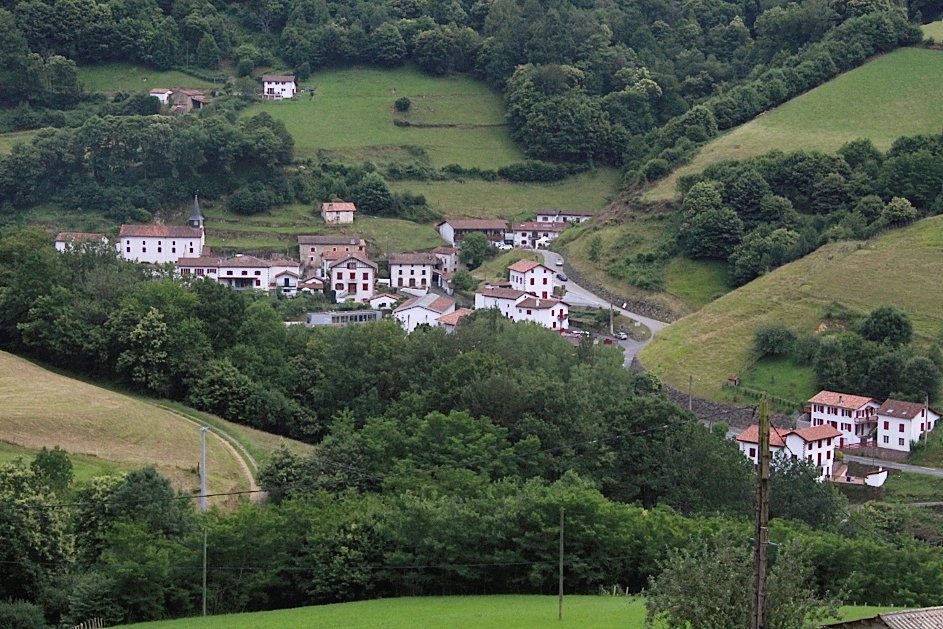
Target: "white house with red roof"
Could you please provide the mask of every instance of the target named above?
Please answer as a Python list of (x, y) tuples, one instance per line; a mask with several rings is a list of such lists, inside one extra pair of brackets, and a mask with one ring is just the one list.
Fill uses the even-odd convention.
[(319, 277), (324, 277), (324, 271), (322, 265), (322, 258), (325, 253), (335, 253), (366, 252), (366, 243), (363, 238), (338, 235), (299, 235), (298, 239), (300, 259), (304, 267), (311, 267), (315, 269)]
[(337, 301), (352, 300), (358, 302), (368, 301), (374, 293), (378, 265), (367, 258), (362, 252), (349, 252), (333, 262), (326, 259), (333, 256), (325, 255), (325, 263), (327, 267), (327, 275), (330, 279), (330, 284), (335, 293)]
[(291, 75), (262, 75), (263, 88), (262, 97), (266, 99), (275, 100), (280, 100), (294, 97), (297, 92), (297, 84), (295, 76)]
[[(772, 455), (780, 454), (795, 459), (805, 459), (814, 464), (820, 472), (819, 480), (831, 479), (834, 469), (835, 453), (841, 433), (838, 429), (828, 425), (821, 425), (795, 430), (770, 428), (770, 450)], [(759, 458), (759, 427), (753, 424), (736, 437), (741, 451), (757, 465)]]
[(909, 453), (912, 442), (917, 442), (926, 433), (933, 429), (941, 415), (925, 404), (888, 399), (877, 409), (877, 446)]
[(382, 294), (377, 294), (370, 298), (369, 301), (371, 308), (377, 310), (391, 310), (400, 299), (399, 297), (386, 293), (380, 293)]
[(441, 316), (436, 319), (437, 324), (445, 329), (446, 333), (453, 333), (462, 319), (474, 312), (472, 309), (466, 308), (461, 308), (449, 313)]
[(57, 251), (62, 252), (79, 248), (85, 245), (90, 245), (94, 246), (107, 244), (107, 239), (105, 235), (101, 233), (77, 232), (64, 231), (57, 234), (55, 238), (54, 244)]
[(512, 316), (513, 321), (530, 321), (552, 330), (561, 331), (567, 330), (569, 326), (568, 313), (568, 306), (565, 302), (551, 298), (537, 298), (529, 295), (515, 304), (515, 312)]
[(528, 295), (525, 291), (513, 289), (502, 286), (487, 285), (476, 291), (475, 298), (475, 309), (497, 309), (506, 318), (511, 319), (515, 311), (515, 305)]
[(119, 237), (116, 244), (119, 254), (127, 260), (157, 264), (176, 263), (180, 257), (200, 257), (204, 254), (205, 238), (203, 220), (197, 196), (195, 195), (191, 215), (186, 226), (166, 225), (122, 225), (119, 231)]
[(342, 224), (353, 223), (356, 210), (355, 204), (350, 202), (323, 202), (321, 208), (321, 216), (325, 223), (332, 224)]
[(271, 266), (268, 261), (249, 255), (237, 254), (236, 256), (218, 261), (217, 282), (236, 290), (254, 289), (259, 290), (268, 290), (270, 286), (269, 274)]
[(400, 321), (405, 330), (410, 333), (419, 325), (426, 324), (433, 326), (440, 326), (439, 318), (455, 311), (455, 301), (450, 298), (432, 293), (423, 296), (410, 298), (393, 311), (393, 317)]
[(569, 225), (563, 222), (549, 222), (530, 221), (524, 222), (513, 223), (511, 229), (513, 236), (513, 243), (515, 247), (532, 248), (536, 248), (539, 246), (544, 246), (559, 236)]
[(202, 257), (182, 258), (178, 259), (175, 265), (176, 270), (179, 275), (184, 278), (189, 278), (194, 277), (199, 278), (206, 277), (215, 280), (217, 280), (221, 258), (217, 256), (200, 256)]
[(434, 273), (440, 259), (433, 253), (400, 253), (398, 254), (390, 254), (388, 258), (391, 284), (397, 288), (429, 289), (434, 284)]
[(864, 443), (874, 438), (877, 422), (876, 412), (881, 404), (869, 397), (823, 390), (809, 400), (810, 423), (812, 427), (827, 425), (838, 429), (842, 433), (839, 439), (839, 448)]
[(541, 209), (536, 212), (536, 221), (543, 223), (559, 222), (560, 223), (579, 223), (584, 222), (593, 217), (595, 213), (591, 211), (577, 210)]
[(504, 242), (507, 236), (508, 228), (508, 222), (501, 219), (449, 219), (436, 224), (442, 238), (452, 246), (460, 246), (466, 235), (472, 232), (482, 232), (490, 242)]
[(521, 260), (507, 267), (509, 271), (509, 279), (511, 288), (524, 291), (541, 298), (546, 299), (552, 297), (555, 277), (555, 271), (538, 262), (531, 260)]

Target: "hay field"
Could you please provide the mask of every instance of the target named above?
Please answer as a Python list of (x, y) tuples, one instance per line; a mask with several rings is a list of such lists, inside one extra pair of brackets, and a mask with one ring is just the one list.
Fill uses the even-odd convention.
[(687, 388), (689, 375), (693, 377), (693, 391), (700, 396), (717, 399), (727, 376), (738, 373), (752, 362), (753, 331), (762, 325), (780, 322), (799, 330), (812, 331), (818, 327), (825, 306), (834, 301), (865, 313), (882, 304), (892, 304), (904, 309), (913, 321), (916, 343), (924, 345), (940, 340), (943, 329), (943, 292), (937, 289), (938, 278), (943, 277), (943, 217), (933, 217), (867, 242), (843, 242), (826, 245), (802, 259), (787, 265), (711, 302), (695, 313), (681, 319), (659, 333), (639, 355), (642, 363), (668, 383), (680, 388)]

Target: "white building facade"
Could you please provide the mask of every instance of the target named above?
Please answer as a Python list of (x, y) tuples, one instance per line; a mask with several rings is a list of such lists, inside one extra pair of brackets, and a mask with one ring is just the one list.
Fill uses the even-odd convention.
[(262, 79), (263, 85), (263, 98), (273, 100), (280, 100), (294, 97), (297, 92), (297, 84), (295, 76), (291, 75), (263, 75)]
[(812, 427), (828, 425), (841, 431), (838, 447), (840, 448), (850, 445), (865, 444), (869, 439), (873, 440), (877, 426), (877, 410), (880, 405), (873, 398), (823, 390), (809, 400), (810, 421)]
[(328, 275), (330, 279), (330, 284), (335, 293), (337, 300), (350, 300), (358, 302), (366, 302), (373, 296), (378, 265), (359, 253), (349, 253), (328, 265)]
[(553, 294), (555, 272), (542, 264), (531, 260), (521, 260), (508, 267), (511, 288), (524, 291), (543, 299), (551, 298)]
[(910, 452), (911, 444), (920, 440), (923, 435), (933, 429), (940, 415), (925, 404), (888, 399), (877, 409), (877, 445), (882, 448), (886, 448), (903, 452)]
[(413, 297), (402, 304), (393, 311), (393, 317), (400, 321), (407, 333), (411, 333), (418, 325), (440, 326), (439, 318), (455, 311), (455, 302), (450, 298), (431, 293), (420, 297)]
[(431, 253), (404, 253), (402, 254), (391, 254), (388, 259), (389, 263), (391, 286), (398, 288), (407, 288), (428, 289), (434, 284), (434, 273), (439, 261), (438, 257)]

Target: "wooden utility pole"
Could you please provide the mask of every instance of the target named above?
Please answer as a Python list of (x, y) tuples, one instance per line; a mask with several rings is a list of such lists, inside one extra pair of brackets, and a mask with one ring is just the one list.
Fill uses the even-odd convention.
[(767, 401), (765, 396), (760, 400), (758, 433), (759, 451), (756, 503), (753, 591), (751, 629), (767, 629), (766, 610), (768, 554), (769, 512), (770, 443), (769, 445), (770, 427)]
[(563, 615), (563, 585), (564, 581), (563, 574), (564, 559), (563, 561), (564, 545), (564, 518), (565, 510), (562, 506), (560, 509), (559, 532), (559, 555), (558, 586), (559, 594), (558, 615), (558, 619), (562, 621)]

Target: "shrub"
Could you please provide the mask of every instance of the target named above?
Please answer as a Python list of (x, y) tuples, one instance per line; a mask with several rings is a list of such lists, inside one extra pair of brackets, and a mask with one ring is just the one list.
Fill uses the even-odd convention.
[(395, 100), (394, 107), (397, 112), (406, 112), (410, 109), (411, 105), (411, 100), (407, 97), (402, 97)]
[(785, 325), (776, 323), (763, 326), (756, 330), (754, 334), (754, 350), (761, 356), (772, 356), (786, 354), (792, 351), (794, 345), (796, 340), (796, 333)]

